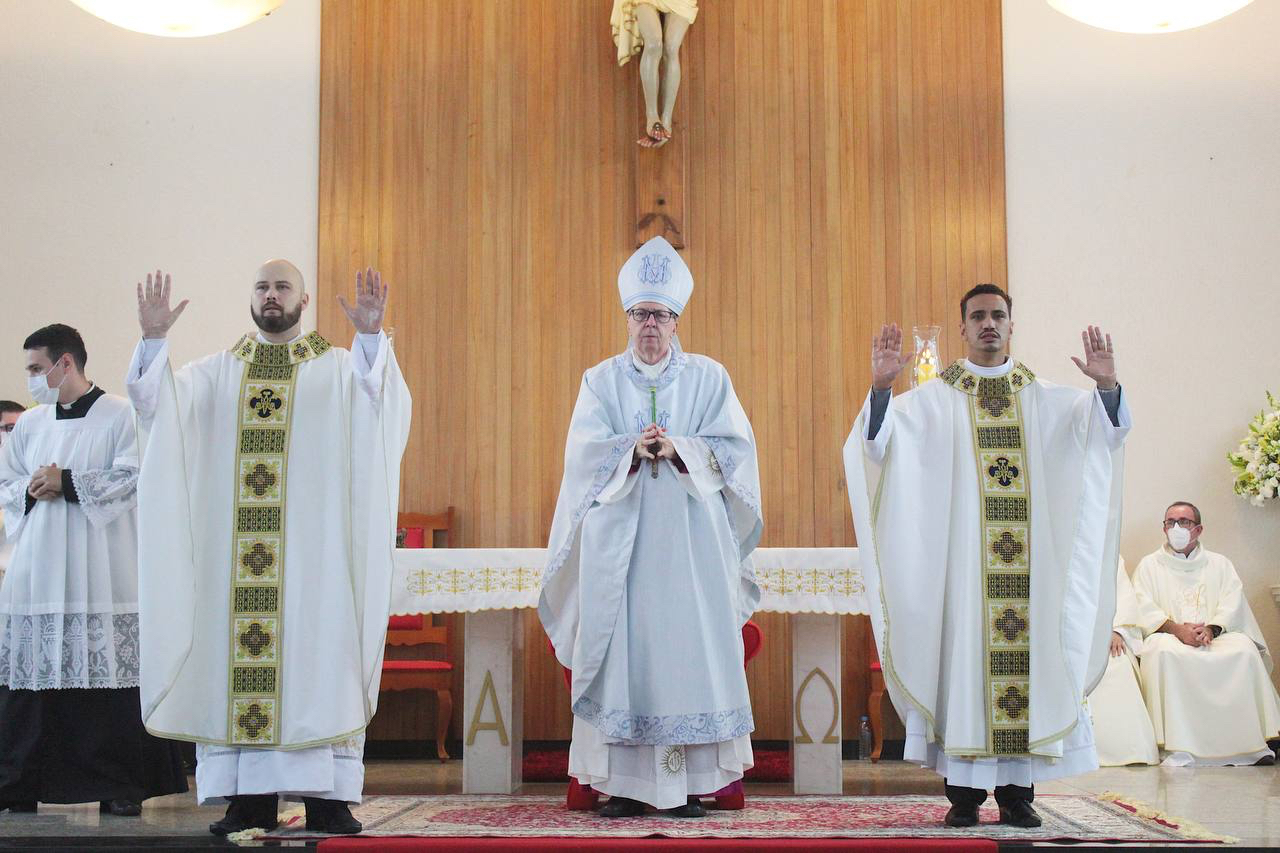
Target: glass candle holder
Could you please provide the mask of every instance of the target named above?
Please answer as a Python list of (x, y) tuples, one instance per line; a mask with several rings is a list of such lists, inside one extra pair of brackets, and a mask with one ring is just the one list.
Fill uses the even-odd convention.
[(939, 370), (939, 354), (938, 337), (940, 333), (940, 327), (935, 325), (929, 326), (913, 326), (913, 335), (916, 354), (915, 361), (911, 375), (911, 387), (915, 388), (930, 380), (937, 378)]

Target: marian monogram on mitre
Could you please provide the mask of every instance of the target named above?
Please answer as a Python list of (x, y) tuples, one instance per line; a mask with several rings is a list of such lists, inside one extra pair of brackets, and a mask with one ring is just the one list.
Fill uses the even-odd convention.
[(649, 286), (665, 288), (670, 282), (672, 277), (670, 258), (662, 254), (654, 253), (643, 256), (639, 276), (641, 282)]

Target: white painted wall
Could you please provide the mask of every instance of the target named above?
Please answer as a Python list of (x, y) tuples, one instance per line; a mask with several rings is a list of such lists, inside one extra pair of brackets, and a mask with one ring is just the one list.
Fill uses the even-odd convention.
[(1005, 0), (1003, 17), (1010, 282), (1015, 301), (1014, 352), (1047, 379), (1083, 385), (1087, 382), (1067, 358), (1080, 350), (1079, 332), (1090, 321), (1114, 333), (1122, 380), (1137, 422), (1127, 449), (1123, 553), (1131, 566), (1161, 543), (1160, 516), (1167, 504), (1178, 498), (1198, 503), (1205, 516), (1204, 544), (1233, 559), (1273, 652), (1280, 651), (1280, 610), (1270, 596), (1269, 585), (1280, 584), (1280, 505), (1256, 509), (1231, 493), (1231, 471), (1224, 458), (1245, 432), (1247, 420), (1265, 403), (1265, 388), (1280, 393), (1280, 53), (1280, 2), (1261, 0), (1219, 22), (1182, 33), (1141, 36), (1100, 31), (1062, 16), (1041, 0)]
[(252, 327), (247, 312), (249, 289), (257, 264), (275, 255), (291, 258), (313, 285), (317, 247), (320, 0), (289, 0), (271, 17), (234, 32), (198, 39), (168, 39), (132, 33), (100, 21), (65, 0), (0, 0), (0, 373), (0, 396), (27, 403), (20, 346), (27, 333), (50, 322), (66, 322), (82, 331), (89, 353), (88, 375), (109, 390), (123, 393), (123, 376), (137, 338), (135, 283), (157, 265), (173, 273), (176, 292), (193, 300), (173, 334), (174, 360), (185, 361), (228, 346)]
[[(1081, 382), (1069, 360), (1084, 323), (1103, 322), (1118, 340), (1122, 377), (1138, 422), (1128, 452), (1124, 552), (1131, 563), (1158, 545), (1160, 512), (1175, 497), (1196, 501), (1206, 513), (1206, 544), (1235, 560), (1268, 639), (1280, 648), (1280, 616), (1267, 587), (1280, 581), (1280, 506), (1257, 510), (1232, 495), (1225, 456), (1270, 387), (1280, 393), (1280, 132), (1280, 2), (1261, 0), (1223, 21), (1184, 33), (1138, 37), (1104, 32), (1064, 18), (1041, 0), (1005, 0), (1004, 31), (1010, 279), (1017, 298), (1015, 352), (1049, 380)], [(247, 290), (254, 268), (265, 257), (289, 256), (315, 284), (318, 151), (319, 0), (290, 0), (269, 19), (231, 33), (195, 40), (153, 38), (117, 29), (60, 0), (0, 0), (0, 396), (27, 401), (20, 366), (22, 337), (45, 322), (64, 321), (83, 330), (90, 353), (90, 376), (117, 392), (136, 337), (133, 285), (148, 268), (164, 266), (193, 303), (174, 334), (175, 357), (181, 362), (226, 346), (247, 328)]]

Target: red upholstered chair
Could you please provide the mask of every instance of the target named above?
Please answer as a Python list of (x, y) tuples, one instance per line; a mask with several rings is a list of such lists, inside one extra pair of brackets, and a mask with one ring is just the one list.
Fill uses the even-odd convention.
[[(380, 690), (387, 691), (424, 689), (433, 691), (437, 698), (436, 743), (438, 760), (447, 761), (450, 757), (444, 745), (452, 714), (452, 698), (451, 693), (453, 665), (449, 660), (415, 659), (388, 659), (384, 657)], [(390, 647), (415, 647), (440, 646), (448, 649), (448, 627), (432, 625), (430, 616), (418, 615), (390, 616), (386, 643)], [(422, 548), (433, 547), (433, 533), (444, 530), (449, 547), (453, 546), (453, 506), (436, 515), (402, 513), (398, 515), (397, 543), (399, 547)]]
[[(592, 810), (596, 808), (600, 793), (570, 777), (566, 800), (567, 808), (571, 810)], [(725, 810), (739, 810), (745, 807), (744, 789), (741, 780), (738, 780), (713, 794), (715, 801), (714, 808)], [(764, 638), (762, 629), (752, 621), (748, 621), (742, 628), (744, 651), (744, 667), (757, 655), (763, 646)], [(571, 688), (572, 674), (568, 668), (562, 667), (566, 688)]]

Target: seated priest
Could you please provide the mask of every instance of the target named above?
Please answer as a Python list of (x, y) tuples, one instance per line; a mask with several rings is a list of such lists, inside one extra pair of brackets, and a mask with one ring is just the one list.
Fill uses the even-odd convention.
[(1139, 563), (1133, 578), (1136, 594), (1152, 605), (1142, 629), (1148, 634), (1141, 653), (1141, 683), (1165, 765), (1178, 766), (1208, 766), (1272, 764), (1275, 756), (1266, 741), (1280, 735), (1280, 700), (1269, 676), (1273, 661), (1230, 559), (1201, 547), (1199, 540), (1203, 530), (1201, 512), (1191, 503), (1177, 501), (1166, 510), (1163, 528), (1168, 542)]
[(1153, 727), (1144, 702), (1140, 686), (1138, 657), (1143, 641), (1143, 614), (1154, 612), (1154, 605), (1136, 596), (1123, 559), (1119, 559), (1116, 580), (1116, 611), (1110, 645), (1109, 663), (1100, 682), (1089, 695), (1089, 705), (1100, 766), (1120, 766), (1132, 764), (1159, 764), (1159, 756)]

